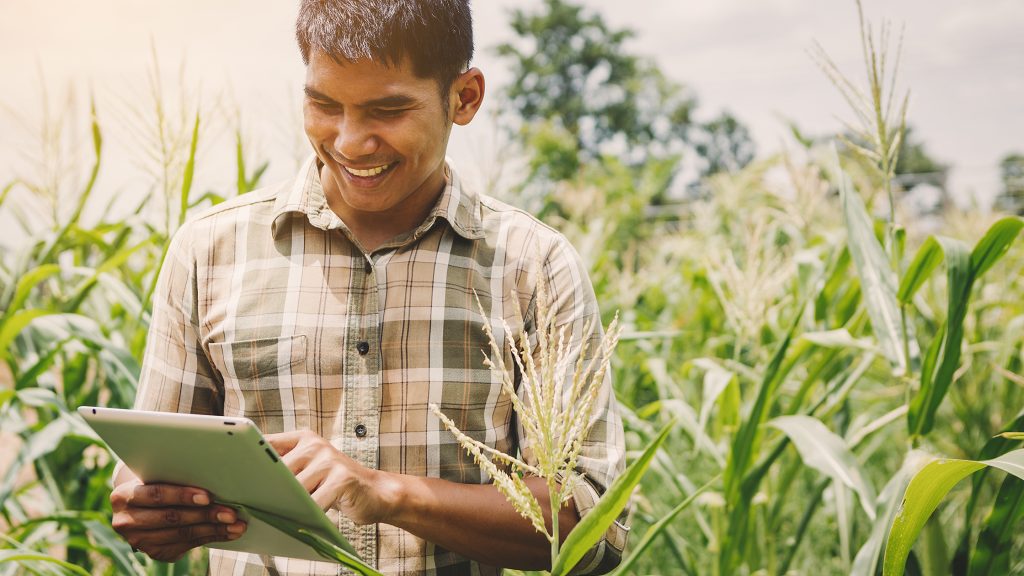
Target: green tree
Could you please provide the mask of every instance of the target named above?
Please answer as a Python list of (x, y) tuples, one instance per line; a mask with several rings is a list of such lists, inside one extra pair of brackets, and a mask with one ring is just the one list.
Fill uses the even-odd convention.
[(1002, 189), (995, 203), (998, 209), (1024, 216), (1024, 155), (1017, 153), (1012, 153), (1005, 156), (1000, 162)]
[(694, 148), (702, 160), (701, 173), (706, 176), (721, 172), (737, 172), (753, 160), (756, 150), (747, 128), (728, 112), (723, 112), (721, 115), (702, 125), (694, 138)]
[(583, 163), (600, 159), (604, 154), (617, 156), (630, 166), (639, 166), (652, 156), (665, 157), (681, 154), (687, 143), (696, 101), (683, 87), (666, 78), (652, 61), (627, 53), (625, 43), (634, 36), (632, 31), (611, 29), (599, 14), (586, 12), (583, 7), (564, 0), (545, 0), (539, 12), (515, 9), (511, 15), (511, 25), (517, 37), (515, 42), (502, 44), (497, 49), (498, 54), (511, 62), (514, 78), (505, 93), (511, 109), (521, 123), (515, 129), (516, 135), (533, 153), (531, 164), (534, 174), (556, 181), (572, 177)]

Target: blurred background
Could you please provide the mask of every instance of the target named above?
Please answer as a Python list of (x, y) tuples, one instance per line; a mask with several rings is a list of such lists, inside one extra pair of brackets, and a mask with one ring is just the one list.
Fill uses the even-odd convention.
[[(253, 161), (270, 161), (264, 182), (287, 178), (306, 151), (301, 129), (299, 106), (303, 69), (293, 37), (295, 2), (223, 0), (137, 3), (127, 0), (24, 2), (0, 2), (0, 72), (5, 81), (0, 97), (0, 182), (30, 172), (39, 155), (39, 137), (47, 109), (52, 119), (64, 112), (67, 101), (81, 124), (91, 93), (109, 134), (103, 177), (108, 189), (137, 198), (152, 181), (135, 169), (143, 163), (137, 141), (126, 134), (151, 112), (154, 89), (159, 89), (170, 114), (199, 105), (209, 110), (203, 120), (204, 138), (196, 168), (197, 188), (222, 190), (236, 179), (217, 151), (231, 152), (231, 146), (218, 146), (240, 128)], [(692, 120), (707, 122), (727, 112), (746, 129), (760, 157), (775, 153), (791, 141), (790, 122), (807, 135), (824, 135), (843, 130), (842, 120), (851, 120), (840, 97), (807, 53), (819, 41), (843, 71), (861, 80), (861, 54), (854, 2), (798, 0), (695, 2), (585, 0), (581, 4), (604, 19), (612, 30), (630, 29), (635, 33), (621, 43), (621, 52), (646, 58), (697, 102)], [(953, 0), (902, 0), (888, 3), (868, 2), (866, 13), (892, 21), (894, 37), (904, 32), (900, 82), (911, 89), (909, 115), (913, 141), (942, 173), (942, 189), (958, 205), (990, 207), (1003, 186), (1000, 161), (1024, 147), (1024, 74), (1019, 73), (1024, 59), (1024, 4), (1013, 0), (992, 0), (967, 4)], [(488, 112), (508, 112), (498, 93), (516, 78), (510, 61), (497, 55), (496, 46), (518, 39), (510, 25), (510, 10), (540, 6), (540, 1), (485, 0), (474, 3), (477, 59), (489, 82)], [(480, 183), (489, 182), (510, 154), (496, 121), (482, 115), (468, 128), (455, 130), (450, 151), (453, 160)], [(160, 84), (155, 88), (151, 78), (159, 66)]]

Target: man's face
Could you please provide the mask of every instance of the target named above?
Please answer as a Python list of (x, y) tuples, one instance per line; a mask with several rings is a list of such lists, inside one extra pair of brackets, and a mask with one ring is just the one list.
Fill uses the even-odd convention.
[(433, 202), (444, 183), (444, 157), (456, 103), (446, 112), (436, 79), (416, 77), (409, 64), (387, 67), (368, 60), (340, 64), (326, 54), (313, 52), (307, 67), (304, 107), (304, 122), (306, 134), (326, 169), (322, 173), (323, 187), (331, 207), (343, 217), (363, 218), (398, 215), (407, 210)]

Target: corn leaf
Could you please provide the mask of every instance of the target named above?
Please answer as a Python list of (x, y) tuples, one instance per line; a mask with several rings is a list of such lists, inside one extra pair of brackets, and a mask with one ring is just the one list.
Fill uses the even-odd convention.
[(364, 576), (384, 576), (362, 561), (354, 552), (342, 547), (339, 542), (333, 542), (293, 521), (265, 511), (234, 503), (222, 502), (227, 505), (244, 510), (256, 518), (287, 535), (308, 545), (324, 558), (346, 566)]
[(889, 528), (892, 524), (902, 500), (901, 496), (912, 478), (926, 463), (931, 458), (922, 451), (914, 450), (907, 454), (901, 467), (893, 477), (889, 480), (876, 500), (876, 520), (873, 525), (869, 538), (856, 554), (849, 576), (875, 576), (882, 554)]
[(883, 576), (902, 576), (910, 550), (928, 519), (950, 490), (964, 478), (988, 466), (995, 467), (1024, 480), (1024, 450), (1017, 450), (997, 458), (983, 461), (944, 459), (935, 460), (923, 468), (911, 481), (904, 496), (902, 505), (890, 529), (883, 564)]
[(914, 259), (903, 275), (897, 295), (899, 302), (904, 305), (908, 305), (917, 291), (931, 275), (935, 269), (944, 259), (942, 248), (934, 237), (929, 237), (919, 249)]
[[(982, 494), (984, 481), (990, 469), (985, 468), (972, 476), (972, 491), (964, 510), (965, 526), (960, 536), (959, 543), (953, 562), (953, 568), (956, 574), (967, 574), (973, 536), (972, 528), (976, 525), (974, 519), (974, 512)], [(990, 459), (1005, 453), (1020, 445), (1019, 440), (1007, 436), (1006, 431), (1024, 429), (1024, 411), (1020, 411), (1011, 423), (1003, 427), (1004, 432), (989, 439), (977, 454), (977, 460)]]
[(11, 192), (19, 182), (18, 180), (14, 180), (5, 185), (0, 191), (0, 206), (2, 206)]
[(666, 439), (674, 423), (669, 423), (645, 449), (643, 453), (612, 483), (590, 511), (586, 514), (569, 534), (563, 543), (551, 571), (552, 576), (564, 576), (581, 560), (588, 550), (600, 540), (627, 503), (635, 487), (639, 483), (655, 455)]
[(197, 110), (195, 117), (189, 149), (189, 155), (184, 170), (180, 200), (178, 225), (181, 226), (185, 220), (189, 206), (189, 198), (193, 180), (197, 146), (199, 137), (200, 121), (200, 114)]
[[(934, 425), (934, 417), (946, 394), (959, 365), (963, 335), (963, 327), (974, 282), (1000, 258), (1004, 255), (1015, 240), (1024, 224), (1020, 218), (1006, 218), (995, 223), (971, 251), (960, 241), (942, 237), (935, 237), (935, 244), (940, 247), (946, 261), (948, 310), (945, 324), (931, 344), (922, 368), (920, 389), (911, 400), (908, 421), (910, 432), (916, 435), (928, 434)], [(908, 287), (908, 298), (914, 293)]]
[(1017, 217), (1008, 217), (1000, 220), (991, 226), (984, 236), (977, 244), (971, 254), (971, 261), (972, 275), (976, 278), (982, 275), (1007, 252), (1018, 236), (1024, 224), (1024, 219)]
[(703, 381), (702, 402), (698, 420), (694, 450), (696, 454), (704, 443), (712, 444), (706, 437), (706, 427), (712, 409), (718, 398), (727, 387), (737, 381), (733, 372), (720, 368), (715, 364), (705, 372)]
[(869, 519), (875, 520), (875, 491), (866, 477), (852, 452), (848, 449), (843, 439), (833, 433), (818, 419), (808, 416), (797, 415), (777, 417), (767, 424), (780, 430), (792, 441), (805, 465), (818, 471), (856, 492), (863, 508)]
[(26, 273), (19, 278), (12, 298), (2, 316), (7, 317), (11, 315), (22, 307), (33, 289), (42, 281), (60, 272), (60, 267), (55, 264), (45, 264), (37, 267)]
[(11, 346), (16, 338), (34, 319), (54, 313), (47, 310), (37, 309), (30, 309), (17, 312), (4, 320), (0, 327), (0, 361), (11, 356)]
[(1024, 480), (1008, 474), (1001, 485), (990, 513), (986, 520), (978, 537), (974, 553), (971, 555), (968, 576), (984, 576), (994, 574), (1010, 574), (1010, 552), (1013, 547), (1012, 539), (1017, 533), (1015, 528), (1024, 516)]
[(85, 520), (83, 524), (91, 537), (101, 549), (107, 551), (115, 566), (121, 574), (139, 574), (143, 572), (143, 568), (136, 558), (129, 544), (113, 531), (109, 522), (104, 519), (104, 521), (92, 520)]
[(765, 372), (754, 403), (748, 416), (741, 424), (732, 444), (725, 472), (725, 489), (727, 500), (735, 502), (739, 495), (741, 482), (747, 471), (754, 456), (754, 450), (758, 434), (767, 416), (767, 412), (774, 400), (775, 392), (785, 375), (784, 360), (799, 321), (799, 315), (797, 315), (785, 336), (775, 351)]
[(874, 333), (884, 354), (898, 374), (906, 373), (910, 364), (903, 348), (904, 337), (899, 306), (896, 297), (897, 286), (895, 274), (875, 233), (872, 221), (860, 197), (853, 188), (850, 178), (840, 169), (836, 158), (836, 176), (838, 180), (850, 251), (854, 262), (871, 325)]
[(630, 553), (609, 576), (621, 576), (627, 573), (633, 565), (644, 553), (654, 540), (666, 530), (672, 521), (702, 493), (719, 480), (717, 476), (711, 480), (695, 490), (685, 499), (649, 528), (640, 542), (635, 545)]
[(15, 550), (0, 550), (0, 564), (10, 563), (23, 565), (27, 567), (37, 563), (43, 563), (56, 565), (69, 573), (84, 576), (90, 576), (89, 572), (73, 564), (52, 557), (42, 553), (28, 550), (17, 549)]

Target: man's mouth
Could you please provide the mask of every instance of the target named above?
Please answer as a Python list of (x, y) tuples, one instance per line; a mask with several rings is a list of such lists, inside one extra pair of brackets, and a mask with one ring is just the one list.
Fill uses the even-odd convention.
[(369, 178), (377, 176), (393, 167), (395, 163), (394, 162), (365, 169), (358, 169), (343, 165), (343, 168), (351, 175), (363, 178)]

